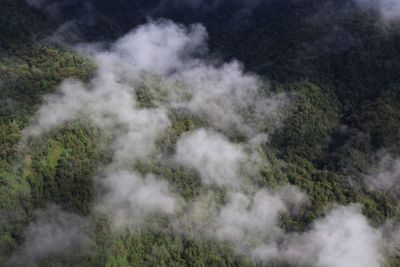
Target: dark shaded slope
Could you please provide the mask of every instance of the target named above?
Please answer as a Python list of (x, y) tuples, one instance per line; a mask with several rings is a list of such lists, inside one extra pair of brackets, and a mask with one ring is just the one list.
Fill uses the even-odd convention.
[(0, 3), (0, 51), (15, 47), (21, 44), (25, 44), (44, 36), (47, 31), (47, 28), (49, 20), (47, 15), (41, 11), (31, 7), (23, 0), (2, 0)]

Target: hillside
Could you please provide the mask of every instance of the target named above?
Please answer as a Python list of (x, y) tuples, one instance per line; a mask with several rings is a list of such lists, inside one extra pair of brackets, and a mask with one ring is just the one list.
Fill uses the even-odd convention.
[(400, 149), (400, 30), (396, 3), (389, 7), (359, 0), (273, 0), (125, 1), (2, 0), (0, 7), (0, 266), (154, 266), (393, 267), (400, 265), (399, 213)]

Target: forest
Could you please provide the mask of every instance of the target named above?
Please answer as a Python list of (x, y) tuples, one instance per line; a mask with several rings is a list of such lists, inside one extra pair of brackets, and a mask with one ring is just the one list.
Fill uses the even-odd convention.
[(396, 1), (340, 0), (172, 0), (121, 0), (112, 2), (103, 0), (0, 0), (0, 266), (101, 266), (114, 267), (137, 266), (241, 266), (290, 267), (400, 267), (400, 5)]

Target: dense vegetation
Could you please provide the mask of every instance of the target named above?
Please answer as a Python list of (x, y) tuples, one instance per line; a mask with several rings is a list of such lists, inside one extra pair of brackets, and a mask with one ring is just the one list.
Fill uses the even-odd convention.
[[(273, 165), (264, 171), (262, 185), (271, 187), (287, 182), (298, 186), (308, 194), (311, 203), (308, 209), (296, 217), (282, 219), (283, 228), (288, 231), (304, 230), (333, 203), (347, 204), (356, 202), (363, 205), (363, 212), (376, 226), (399, 215), (397, 197), (380, 192), (370, 192), (362, 182), (362, 178), (374, 162), (376, 153), (384, 149), (396, 156), (400, 155), (400, 91), (398, 81), (400, 74), (400, 31), (397, 24), (383, 26), (376, 22), (376, 14), (367, 14), (357, 9), (348, 1), (329, 2), (329, 10), (322, 1), (266, 1), (250, 15), (238, 13), (235, 4), (223, 4), (212, 10), (181, 5), (171, 10), (165, 7), (151, 13), (154, 17), (167, 17), (183, 23), (201, 22), (206, 26), (210, 36), (210, 49), (213, 54), (225, 59), (236, 58), (244, 62), (247, 68), (272, 80), (272, 90), (290, 92), (291, 99), (288, 115), (281, 130), (272, 134), (271, 144), (263, 153)], [(62, 16), (55, 18), (30, 6), (23, 0), (2, 0), (0, 7), (0, 266), (10, 257), (24, 240), (25, 227), (35, 218), (34, 210), (52, 203), (59, 205), (63, 210), (89, 217), (95, 227), (93, 253), (82, 255), (72, 260), (61, 255), (53, 255), (41, 262), (41, 266), (260, 266), (245, 256), (238, 256), (230, 245), (174, 233), (164, 218), (151, 218), (146, 228), (118, 235), (113, 234), (108, 219), (89, 214), (96, 197), (96, 185), (92, 178), (105, 163), (110, 161), (106, 146), (108, 135), (85, 121), (75, 121), (53, 130), (38, 138), (22, 140), (22, 130), (32, 122), (34, 113), (40, 107), (44, 95), (53, 91), (65, 78), (74, 77), (87, 83), (97, 67), (89, 60), (64, 47), (46, 42), (41, 38), (57, 25), (73, 18), (77, 21), (70, 36), (88, 40), (112, 40), (144, 21), (157, 1), (119, 1), (115, 3), (97, 0), (94, 4), (95, 16), (90, 19), (84, 16), (79, 0), (60, 6)], [(138, 162), (136, 168), (141, 174), (154, 173), (174, 184), (178, 194), (187, 200), (195, 198), (203, 188), (197, 173), (177, 167), (172, 168), (154, 160), (154, 162)], [(172, 124), (159, 146), (168, 153), (180, 134), (205, 124), (201, 119), (170, 113)], [(137, 98), (142, 107), (151, 107), (151, 96), (139, 91)], [(283, 262), (267, 266), (287, 266)], [(393, 257), (392, 266), (400, 263)]]

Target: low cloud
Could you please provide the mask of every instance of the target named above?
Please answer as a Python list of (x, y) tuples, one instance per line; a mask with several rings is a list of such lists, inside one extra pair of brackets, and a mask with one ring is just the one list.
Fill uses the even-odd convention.
[(400, 183), (400, 159), (396, 158), (389, 154), (385, 154), (380, 157), (379, 162), (370, 170), (368, 175), (364, 179), (365, 183), (370, 190), (376, 190), (396, 194), (399, 192), (400, 188), (399, 181)]
[(364, 267), (362, 266), (377, 267), (382, 266), (381, 243), (382, 239), (380, 231), (373, 228), (362, 214), (360, 208), (356, 206), (350, 206), (335, 209), (329, 213), (326, 217), (315, 223), (312, 230), (305, 235), (306, 244), (314, 244), (316, 266), (339, 267)]
[(134, 67), (141, 71), (145, 71), (160, 75), (169, 75), (181, 70), (188, 68), (197, 63), (192, 56), (196, 52), (204, 50), (206, 45), (207, 34), (205, 28), (198, 24), (191, 26), (187, 28), (168, 21), (161, 23), (150, 23), (140, 27), (116, 42), (114, 46), (114, 50), (118, 56), (122, 58)]
[(215, 184), (219, 186), (226, 186), (237, 187), (239, 184), (240, 166), (245, 159), (245, 153), (243, 149), (240, 145), (230, 143), (228, 139), (222, 135), (209, 130), (201, 129), (183, 136), (178, 142), (176, 148), (176, 153), (175, 158), (177, 162), (189, 167), (195, 168), (200, 173), (203, 183), (208, 184)]
[(264, 84), (258, 76), (244, 73), (242, 65), (236, 61), (224, 64), (219, 67), (204, 64), (196, 65), (192, 68), (181, 72), (176, 75), (178, 79), (189, 85), (192, 91), (192, 98), (190, 102), (183, 105), (190, 109), (194, 113), (209, 119), (213, 127), (224, 131), (224, 133), (234, 132), (250, 137), (254, 137), (258, 132), (262, 132), (268, 119), (275, 115), (277, 110), (284, 104), (285, 97), (281, 95), (276, 95), (270, 98), (262, 96), (261, 90), (267, 91), (268, 85)]
[[(210, 126), (209, 130), (200, 129), (184, 134), (177, 142), (175, 161), (187, 168), (194, 168), (200, 173), (204, 184), (240, 188), (240, 174), (248, 175), (251, 168), (261, 160), (253, 150), (269, 139), (264, 132), (264, 123), (277, 114), (277, 110), (285, 101), (284, 95), (269, 98), (263, 95), (267, 88), (256, 75), (246, 74), (239, 62), (220, 64), (198, 57), (207, 51), (207, 35), (203, 26), (197, 25), (186, 27), (167, 21), (159, 21), (150, 23), (135, 29), (106, 50), (94, 45), (81, 45), (77, 49), (93, 58), (98, 68), (92, 80), (86, 83), (72, 79), (65, 80), (56, 93), (44, 97), (44, 104), (38, 111), (33, 124), (24, 130), (24, 138), (35, 138), (59, 125), (78, 118), (85, 118), (97, 127), (108, 133), (111, 138), (111, 147), (112, 163), (104, 168), (106, 178), (99, 180), (103, 192), (99, 199), (99, 207), (108, 212), (117, 214), (118, 225), (131, 225), (130, 221), (138, 222), (151, 213), (158, 211), (170, 214), (175, 213), (177, 198), (170, 193), (168, 184), (155, 176), (142, 177), (134, 172), (130, 171), (138, 160), (163, 157), (156, 144), (171, 125), (169, 115), (172, 110), (184, 110), (196, 117), (202, 118)], [(144, 88), (152, 99), (152, 107), (143, 108), (138, 101), (136, 93)], [(245, 138), (242, 144), (234, 144), (224, 135), (233, 129), (240, 132)], [(148, 202), (141, 198), (151, 193), (158, 196)]]
[(144, 178), (135, 173), (126, 171), (121, 171), (111, 174), (101, 180), (101, 184), (106, 192), (98, 206), (98, 210), (107, 212), (113, 218), (114, 226), (119, 227), (137, 225), (145, 218), (149, 215), (159, 212), (170, 214), (174, 213), (177, 205), (175, 197), (169, 190), (167, 183), (159, 180), (154, 176), (150, 175)]
[(70, 257), (77, 257), (88, 252), (92, 243), (91, 237), (92, 226), (89, 220), (72, 213), (62, 211), (58, 206), (51, 206), (44, 210), (36, 211), (36, 220), (27, 227), (25, 235), (25, 241), (17, 252), (10, 260), (8, 265), (13, 266), (36, 266), (42, 260), (52, 254)]
[(32, 6), (37, 8), (41, 8), (43, 5), (47, 0), (25, 0), (28, 4)]
[(355, 0), (355, 1), (361, 8), (369, 10), (375, 10), (379, 12), (384, 20), (391, 20), (398, 19), (400, 16), (400, 2), (397, 0)]
[(242, 193), (234, 193), (230, 196), (230, 200), (228, 204), (222, 208), (217, 218), (217, 225), (216, 234), (220, 239), (232, 241), (240, 247), (243, 246), (250, 246), (251, 244), (264, 239), (271, 239), (273, 240), (276, 235), (280, 234), (280, 230), (278, 226), (279, 215), (287, 211), (285, 204), (278, 194), (269, 192), (266, 190), (261, 190), (252, 197)]
[[(267, 263), (284, 263), (296, 266), (336, 267), (384, 267), (384, 251), (395, 251), (399, 239), (393, 237), (393, 233), (398, 233), (397, 227), (392, 225), (381, 228), (374, 228), (363, 214), (360, 207), (356, 205), (337, 207), (327, 211), (326, 215), (315, 221), (306, 232), (287, 232), (281, 226), (281, 217), (290, 214), (294, 207), (300, 208), (307, 203), (306, 195), (294, 187), (286, 186), (273, 191), (262, 189), (255, 192), (229, 192), (227, 203), (220, 207), (216, 206), (213, 194), (198, 199), (190, 209), (190, 216), (186, 215), (181, 223), (176, 226), (178, 231), (182, 231), (187, 224), (191, 225), (190, 229), (195, 229), (204, 237), (213, 238), (233, 244), (239, 254), (251, 255), (254, 259)], [(383, 233), (388, 233), (391, 228), (391, 237)]]
[(383, 266), (381, 250), (383, 246), (383, 239), (380, 230), (373, 228), (362, 214), (361, 209), (357, 206), (349, 206), (345, 207), (339, 207), (332, 210), (323, 218), (315, 222), (310, 230), (304, 233), (296, 234), (290, 234), (283, 237), (281, 242), (259, 246), (252, 252), (255, 257), (261, 259), (272, 259), (281, 260), (300, 265), (310, 265), (320, 267), (379, 267)]
[[(167, 21), (150, 22), (134, 30), (118, 41), (107, 50), (92, 45), (80, 46), (79, 50), (93, 58), (98, 68), (92, 80), (86, 84), (75, 80), (65, 80), (57, 92), (45, 97), (43, 106), (39, 110), (32, 126), (24, 130), (24, 138), (35, 138), (59, 125), (78, 118), (85, 118), (110, 136), (112, 162), (95, 178), (100, 187), (96, 211), (109, 214), (118, 229), (133, 226), (140, 226), (151, 214), (160, 213), (170, 216), (177, 231), (210, 237), (232, 243), (240, 253), (245, 253), (265, 262), (284, 261), (299, 265), (311, 264), (318, 267), (381, 266), (381, 251), (384, 241), (380, 230), (372, 227), (357, 206), (340, 207), (329, 211), (326, 216), (318, 220), (305, 233), (287, 233), (280, 225), (282, 216), (289, 216), (301, 209), (307, 201), (307, 196), (295, 187), (282, 184), (276, 189), (261, 188), (251, 181), (262, 177), (258, 170), (259, 165), (268, 165), (268, 161), (263, 156), (263, 147), (268, 141), (266, 130), (279, 126), (281, 111), (287, 103), (286, 94), (277, 95), (270, 92), (266, 83), (256, 75), (244, 71), (242, 65), (236, 61), (222, 64), (205, 59), (207, 34), (203, 26), (195, 25), (187, 27)], [(151, 174), (145, 176), (135, 171), (134, 167), (138, 160), (150, 160), (197, 170), (204, 185), (203, 191), (198, 197), (185, 203), (174, 192), (172, 185), (159, 176)], [(174, 152), (162, 152), (157, 145), (171, 127), (170, 114), (179, 110), (204, 121), (203, 128), (192, 129), (177, 138)], [(40, 234), (28, 236), (23, 254), (41, 256), (53, 252), (51, 247), (44, 247), (43, 252), (36, 252), (33, 244), (42, 238)], [(54, 237), (62, 236), (66, 231), (61, 223), (61, 227), (43, 231), (48, 233), (55, 232)], [(143, 105), (137, 95), (143, 89), (150, 99), (148, 105)], [(41, 229), (40, 225), (48, 225), (39, 218), (32, 229)], [(49, 237), (49, 244), (56, 240)]]

